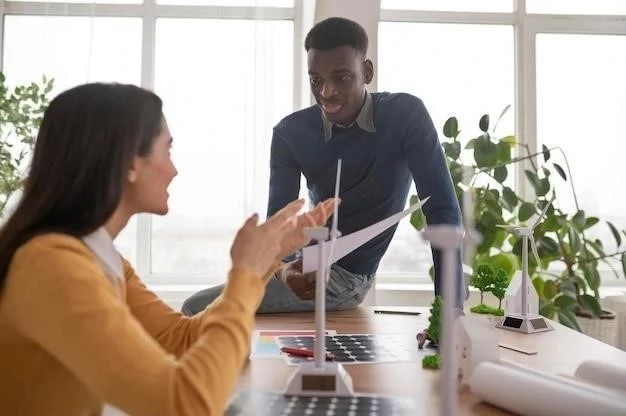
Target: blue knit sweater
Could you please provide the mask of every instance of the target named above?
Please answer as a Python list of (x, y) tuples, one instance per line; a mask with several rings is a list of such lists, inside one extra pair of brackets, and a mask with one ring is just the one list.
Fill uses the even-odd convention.
[[(299, 196), (301, 173), (305, 176), (311, 201), (316, 203), (334, 195), (337, 159), (342, 158), (342, 167), (338, 227), (343, 235), (359, 230), (405, 209), (411, 179), (415, 181), (420, 198), (431, 197), (423, 208), (428, 224), (461, 224), (461, 214), (443, 152), (430, 116), (420, 99), (408, 94), (372, 93), (373, 117), (376, 132), (367, 132), (356, 125), (346, 128), (333, 127), (332, 139), (324, 141), (322, 118), (319, 107), (313, 106), (294, 113), (281, 120), (274, 128), (271, 148), (268, 217)], [(348, 271), (359, 274), (374, 274), (396, 230), (395, 225), (337, 262)], [(433, 255), (435, 266), (435, 291), (439, 293), (441, 264), (440, 253), (434, 250)]]

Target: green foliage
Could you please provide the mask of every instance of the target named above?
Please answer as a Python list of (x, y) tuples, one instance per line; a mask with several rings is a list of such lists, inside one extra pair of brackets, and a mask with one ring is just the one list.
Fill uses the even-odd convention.
[(53, 80), (43, 77), (40, 83), (34, 82), (16, 86), (11, 88), (7, 85), (5, 76), (0, 71), (0, 217), (12, 195), (21, 188), (24, 176), (25, 166), (32, 151), (39, 126), (43, 117), (44, 112), (49, 102), (49, 94), (53, 87)]
[(441, 319), (442, 300), (441, 296), (436, 296), (433, 301), (431, 306), (429, 320), (429, 326), (427, 331), (429, 338), (433, 343), (438, 344), (440, 339)]
[[(600, 274), (598, 268), (601, 263), (608, 265), (618, 277), (626, 275), (626, 231), (617, 229), (611, 222), (604, 221), (579, 207), (567, 160), (561, 149), (543, 146), (540, 152), (532, 153), (526, 143), (518, 143), (514, 136), (497, 137), (488, 116), (480, 117), (477, 134), (464, 141), (460, 139), (460, 125), (456, 117), (450, 117), (444, 125), (442, 143), (458, 200), (463, 211), (463, 192), (470, 187), (472, 193), (474, 226), (483, 238), (468, 265), (473, 268), (482, 263), (489, 263), (497, 269), (503, 268), (509, 279), (521, 263), (522, 239), (497, 226), (523, 223), (535, 217), (554, 195), (555, 200), (549, 208), (543, 221), (534, 231), (541, 264), (537, 264), (533, 255), (529, 256), (529, 271), (540, 298), (540, 313), (549, 318), (557, 318), (565, 325), (578, 329), (576, 314), (586, 313), (597, 318), (601, 312), (599, 301)], [(559, 195), (554, 185), (568, 183), (577, 208), (572, 213), (559, 205)], [(527, 181), (530, 191), (527, 195), (518, 194), (513, 188), (512, 175), (520, 162), (524, 167), (523, 179)], [(591, 232), (601, 226), (608, 227), (615, 243), (615, 249), (608, 253), (606, 249), (610, 242), (590, 238)], [(421, 213), (413, 216), (411, 224), (419, 231), (426, 225)], [(494, 264), (494, 258), (507, 263), (506, 267)], [(619, 260), (619, 271), (611, 261), (611, 257)], [(495, 124), (495, 126), (510, 108), (506, 107)], [(494, 296), (504, 295), (501, 290), (496, 289)], [(539, 275), (538, 268), (549, 270)], [(564, 270), (556, 274), (550, 270)]]
[(504, 314), (504, 310), (499, 307), (500, 308), (495, 308), (488, 305), (483, 304), (479, 304), (472, 307), (470, 309), (471, 312), (481, 314), (486, 314), (498, 316), (503, 316)]
[(424, 356), (422, 360), (422, 364), (423, 368), (432, 369), (439, 369), (441, 365), (441, 359), (439, 355), (435, 354), (431, 355), (428, 355)]
[[(480, 304), (470, 310), (473, 312), (487, 314), (502, 316), (501, 303), (505, 295), (506, 290), (510, 281), (510, 277), (503, 268), (496, 268), (490, 263), (485, 262), (478, 265), (471, 280), (471, 284), (475, 287), (479, 289), (481, 298)], [(484, 305), (483, 293), (490, 292), (499, 300), (498, 308), (494, 308)]]

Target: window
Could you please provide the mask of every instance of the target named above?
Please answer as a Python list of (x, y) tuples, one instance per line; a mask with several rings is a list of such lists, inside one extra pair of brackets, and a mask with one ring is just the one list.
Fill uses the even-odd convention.
[[(379, 91), (407, 92), (421, 98), (426, 106), (440, 135), (445, 122), (451, 115), (459, 119), (460, 129), (467, 132), (478, 132), (478, 121), (485, 112), (496, 118), (505, 106), (514, 104), (514, 81), (513, 30), (511, 26), (498, 25), (443, 24), (396, 22), (380, 22), (378, 37), (378, 87)], [(403, 220), (381, 264), (379, 274), (420, 273), (424, 276), (432, 263), (429, 245), (423, 242), (407, 220)], [(497, 127), (503, 136), (513, 133), (513, 111)], [(411, 195), (416, 194), (413, 186)]]
[[(152, 218), (152, 282), (171, 282), (174, 275), (185, 275), (185, 282), (207, 283), (207, 275), (216, 282), (223, 281), (230, 263), (229, 250), (233, 237), (245, 218), (256, 211), (264, 218), (268, 196), (269, 154), (273, 126), (293, 109), (293, 21), (172, 19), (158, 19), (156, 29), (155, 89), (164, 99), (164, 109), (174, 140), (173, 156), (180, 174), (170, 187), (170, 211), (167, 216)], [(185, 43), (194, 47), (181, 48)]]
[[(620, 229), (626, 228), (626, 201), (622, 198), (624, 173), (623, 160), (626, 149), (626, 144), (623, 139), (623, 122), (626, 111), (626, 54), (617, 51), (626, 51), (626, 36), (559, 34), (538, 34), (537, 39), (537, 126), (538, 142), (549, 147), (559, 146), (563, 149), (572, 167), (573, 178), (580, 206), (589, 215), (593, 215), (612, 222)], [(606, 247), (607, 254), (614, 252), (614, 240), (608, 227), (597, 226), (593, 228), (599, 233), (595, 237), (611, 244)], [(559, 190), (560, 200), (566, 195), (570, 213), (576, 209), (568, 182)], [(563, 157), (554, 152), (555, 159)]]
[(133, 219), (114, 242), (148, 284), (189, 285), (223, 283), (230, 260), (229, 249), (236, 231), (247, 216), (256, 210), (264, 217), (267, 200), (269, 150), (273, 125), (292, 111), (298, 95), (294, 91), (294, 79), (301, 77), (294, 62), (294, 34), (301, 30), (295, 22), (294, 0), (166, 0), (150, 7), (134, 6), (142, 0), (106, 0), (107, 4), (85, 1), (69, 0), (63, 4), (3, 2), (0, 19), (4, 19), (1, 47), (3, 70), (11, 83), (32, 81), (44, 75), (56, 79), (53, 95), (78, 84), (91, 81), (111, 81), (132, 83), (154, 89), (164, 100), (164, 111), (174, 138), (173, 156), (180, 173), (171, 186), (171, 213), (164, 217), (140, 216)]
[(599, 14), (609, 15), (626, 14), (626, 3), (622, 0), (532, 0), (526, 0), (527, 10), (530, 13), (563, 14), (601, 15)]
[[(40, 79), (44, 75), (55, 80), (55, 86), (51, 96), (78, 84), (93, 81), (112, 81), (139, 84), (141, 72), (141, 18), (43, 16), (6, 16), (4, 31), (4, 71), (9, 81), (16, 84)], [(116, 240), (119, 250), (134, 264), (136, 260), (136, 220), (133, 218)]]
[(436, 11), (483, 12), (511, 12), (513, 9), (513, 2), (510, 0), (423, 0), (381, 0), (381, 9), (416, 10), (427, 11), (425, 10)]

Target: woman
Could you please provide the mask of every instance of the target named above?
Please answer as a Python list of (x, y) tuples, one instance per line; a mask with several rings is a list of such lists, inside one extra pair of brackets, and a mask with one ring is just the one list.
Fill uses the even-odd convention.
[(267, 282), (280, 265), (279, 260), (308, 243), (302, 228), (326, 223), (335, 201), (329, 200), (308, 213), (297, 217), (304, 201), (295, 201), (260, 226), (256, 214), (245, 221), (235, 238), (230, 251), (232, 265), (223, 295), (201, 313), (189, 319), (172, 310), (144, 286), (128, 262), (121, 258), (112, 242), (134, 213), (165, 214), (168, 210), (168, 185), (177, 173), (170, 157), (171, 137), (162, 114), (162, 102), (155, 94), (134, 86), (114, 84), (86, 84), (57, 95), (44, 114), (22, 199), (0, 234), (0, 413), (8, 415), (98, 415), (106, 402), (132, 415), (222, 415), (249, 350), (255, 315)]

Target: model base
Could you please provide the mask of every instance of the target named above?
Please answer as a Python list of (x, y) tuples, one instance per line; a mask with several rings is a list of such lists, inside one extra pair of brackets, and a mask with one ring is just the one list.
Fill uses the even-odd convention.
[(526, 315), (526, 316), (514, 314), (510, 314), (504, 316), (498, 323), (496, 327), (526, 334), (550, 331), (554, 329), (549, 323), (547, 319), (540, 315)]
[(354, 394), (352, 378), (340, 363), (334, 362), (326, 362), (322, 367), (316, 367), (314, 361), (302, 363), (288, 381), (285, 393), (291, 395), (314, 396), (353, 396)]

